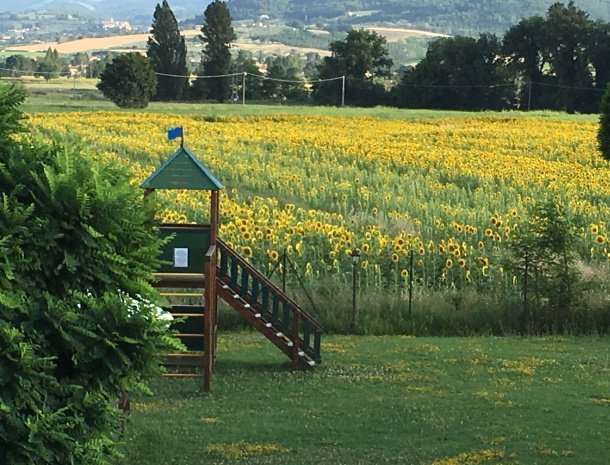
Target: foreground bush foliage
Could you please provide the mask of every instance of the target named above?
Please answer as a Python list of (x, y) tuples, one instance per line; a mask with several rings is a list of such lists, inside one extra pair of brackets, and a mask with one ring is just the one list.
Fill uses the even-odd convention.
[(108, 464), (115, 453), (114, 441), (120, 416), (114, 406), (119, 393), (132, 390), (148, 376), (157, 372), (159, 357), (172, 343), (164, 323), (156, 317), (158, 296), (148, 284), (151, 272), (157, 265), (159, 242), (154, 224), (155, 205), (142, 199), (141, 192), (128, 182), (128, 175), (107, 162), (95, 162), (81, 155), (79, 148), (45, 144), (26, 135), (8, 135), (18, 127), (18, 104), (23, 99), (19, 89), (0, 87), (0, 114), (13, 116), (2, 120), (0, 156), (0, 464)]

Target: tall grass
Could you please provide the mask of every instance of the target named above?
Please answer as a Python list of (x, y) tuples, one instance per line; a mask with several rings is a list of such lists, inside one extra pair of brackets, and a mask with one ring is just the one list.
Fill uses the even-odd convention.
[[(433, 289), (415, 286), (409, 299), (408, 285), (401, 288), (356, 288), (355, 306), (351, 284), (344, 280), (330, 279), (323, 282), (311, 280), (304, 283), (305, 290), (297, 280), (288, 279), (287, 292), (307, 311), (319, 320), (326, 332), (341, 334), (355, 333), (365, 335), (463, 336), (484, 335), (502, 336), (523, 334), (536, 335), (563, 333), (568, 334), (610, 334), (610, 289), (605, 284), (607, 276), (594, 276), (580, 282), (577, 302), (561, 315), (544, 300), (529, 305), (524, 310), (524, 301), (521, 289), (500, 284), (483, 292), (472, 289)], [(227, 315), (223, 319), (224, 328), (238, 328), (242, 326), (239, 318)], [(355, 332), (351, 325), (355, 314)]]

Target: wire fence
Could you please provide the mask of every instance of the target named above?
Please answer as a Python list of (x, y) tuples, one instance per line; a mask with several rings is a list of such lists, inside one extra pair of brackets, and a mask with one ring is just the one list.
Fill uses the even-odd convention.
[[(341, 81), (341, 86), (337, 90), (340, 95), (339, 99), (343, 107), (346, 103), (346, 76), (344, 75), (328, 78), (321, 78), (313, 79), (309, 78), (295, 79), (277, 78), (262, 74), (257, 74), (243, 71), (239, 72), (216, 75), (189, 74), (185, 75), (155, 72), (155, 76), (172, 78), (187, 79), (190, 83), (199, 80), (222, 79), (234, 78), (233, 87), (240, 87), (241, 93), (241, 98), (234, 98), (233, 101), (240, 101), (242, 105), (246, 104), (247, 77), (251, 77), (262, 82), (275, 82), (281, 84), (293, 84), (302, 86), (304, 90), (310, 90), (316, 84), (337, 81)], [(515, 88), (516, 91), (525, 89), (530, 101), (534, 86), (563, 90), (585, 92), (593, 92), (600, 95), (605, 92), (605, 88), (574, 86), (533, 81), (523, 81), (519, 86), (515, 83), (463, 84), (407, 84), (408, 88), (435, 89), (453, 89), (457, 90), (478, 89)], [(0, 67), (0, 75), (6, 78), (22, 79), (26, 77), (42, 77), (46, 79), (57, 78), (67, 78), (73, 80), (73, 88), (76, 89), (78, 77), (86, 77), (87, 73), (83, 70), (75, 72), (69, 71), (43, 71), (21, 70), (4, 67)], [(241, 77), (241, 85), (237, 85), (237, 78)], [(234, 88), (234, 94), (238, 93)], [(530, 110), (528, 102), (527, 109)]]

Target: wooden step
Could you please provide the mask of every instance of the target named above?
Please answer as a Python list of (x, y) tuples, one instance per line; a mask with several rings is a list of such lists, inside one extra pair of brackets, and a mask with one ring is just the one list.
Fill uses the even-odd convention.
[(199, 297), (199, 298), (203, 297), (203, 293), (182, 292), (162, 292), (158, 293), (162, 296), (167, 297)]
[(204, 353), (202, 352), (195, 353), (191, 352), (186, 352), (184, 353), (172, 353), (166, 354), (166, 357), (203, 357)]
[(202, 274), (196, 273), (154, 273), (155, 280), (152, 286), (163, 288), (204, 288), (205, 284), (205, 276)]
[(192, 369), (196, 368), (198, 369), (203, 368), (204, 362), (204, 353), (193, 354), (195, 353), (180, 353), (176, 354), (167, 354), (163, 365), (167, 368), (172, 368), (176, 370), (185, 369), (185, 368)]

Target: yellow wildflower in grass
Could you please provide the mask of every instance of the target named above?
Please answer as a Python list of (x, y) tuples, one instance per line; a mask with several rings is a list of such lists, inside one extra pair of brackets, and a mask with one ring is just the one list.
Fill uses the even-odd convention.
[(548, 457), (570, 457), (574, 455), (573, 451), (569, 450), (555, 450), (549, 446), (543, 443), (539, 443), (541, 444), (537, 444), (535, 449), (537, 454)]
[(216, 424), (221, 423), (223, 422), (219, 419), (214, 417), (202, 417), (201, 421), (205, 424)]
[(536, 373), (538, 369), (544, 366), (556, 363), (554, 360), (541, 359), (536, 357), (525, 357), (515, 360), (498, 360), (501, 368), (500, 371), (507, 372), (511, 372), (528, 376), (532, 376)]
[(278, 444), (268, 443), (257, 444), (242, 442), (244, 441), (236, 443), (214, 444), (210, 444), (203, 449), (207, 454), (226, 460), (240, 460), (255, 456), (270, 455), (287, 452), (290, 451)]
[(504, 452), (496, 450), (487, 449), (481, 451), (467, 452), (461, 453), (456, 456), (445, 459), (436, 460), (430, 463), (430, 465), (476, 465), (495, 464), (504, 457)]
[(606, 396), (591, 396), (587, 398), (587, 400), (595, 404), (602, 406), (610, 407), (610, 397)]
[(512, 406), (512, 401), (508, 400), (506, 394), (498, 392), (479, 391), (474, 393), (475, 396), (485, 400), (494, 406), (498, 407), (501, 406)]

